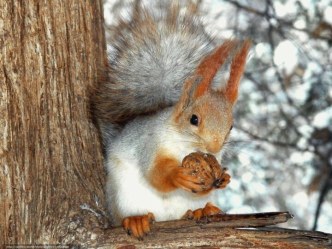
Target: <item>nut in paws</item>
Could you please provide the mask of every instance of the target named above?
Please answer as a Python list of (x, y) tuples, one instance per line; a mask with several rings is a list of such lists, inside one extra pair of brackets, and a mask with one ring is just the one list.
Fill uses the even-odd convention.
[(185, 157), (182, 162), (182, 167), (192, 169), (192, 174), (200, 178), (204, 181), (206, 187), (210, 189), (220, 189), (225, 188), (230, 181), (230, 175), (226, 171), (227, 169), (221, 166), (213, 155), (200, 152), (193, 152)]

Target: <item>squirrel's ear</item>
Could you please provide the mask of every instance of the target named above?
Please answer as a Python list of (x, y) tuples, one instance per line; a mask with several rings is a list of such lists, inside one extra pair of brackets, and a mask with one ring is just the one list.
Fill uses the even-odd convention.
[(250, 40), (245, 40), (242, 46), (238, 51), (233, 58), (231, 65), (230, 71), (230, 75), (227, 83), (224, 89), (221, 90), (222, 94), (233, 104), (236, 102), (238, 94), (238, 89), (240, 80), (244, 72), (247, 55), (249, 51), (251, 44)]
[(183, 111), (192, 102), (199, 97), (205, 94), (209, 89), (217, 72), (224, 63), (230, 53), (234, 48), (237, 44), (237, 41), (229, 40), (224, 42), (221, 46), (217, 48), (210, 54), (204, 58), (202, 60), (196, 69), (194, 74), (185, 81), (183, 91), (179, 101), (175, 108), (175, 117), (178, 117)]
[(177, 119), (185, 109), (189, 106), (193, 99), (193, 95), (194, 91), (197, 87), (197, 85), (201, 82), (201, 78), (192, 76), (187, 79), (186, 80), (184, 84), (183, 91), (178, 102), (175, 107), (175, 111), (174, 116), (175, 114), (175, 119)]
[(195, 74), (201, 78), (201, 81), (195, 90), (194, 97), (195, 99), (205, 94), (209, 89), (211, 85), (216, 74), (226, 60), (228, 56), (233, 49), (237, 44), (237, 42), (233, 40), (229, 40), (224, 42), (221, 46), (217, 48), (210, 54), (203, 59), (200, 63), (196, 70)]

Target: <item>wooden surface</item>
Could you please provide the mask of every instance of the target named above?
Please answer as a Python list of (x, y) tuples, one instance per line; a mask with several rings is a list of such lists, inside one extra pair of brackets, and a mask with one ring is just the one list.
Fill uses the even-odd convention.
[(158, 230), (158, 234), (153, 233), (143, 241), (138, 241), (134, 239), (126, 237), (122, 234), (114, 237), (114, 233), (106, 233), (100, 236), (98, 243), (90, 244), (86, 247), (91, 248), (248, 248), (279, 249), (331, 249), (332, 245), (331, 242), (332, 238), (331, 235), (315, 232), (284, 229), (262, 228), (253, 229), (223, 228), (211, 228), (195, 227), (173, 231), (173, 229)]
[[(103, 212), (104, 200), (103, 186), (105, 177), (102, 162), (101, 151), (96, 130), (89, 118), (88, 88), (94, 83), (100, 65), (104, 62), (106, 53), (104, 39), (101, 1), (59, 0), (42, 0), (6, 1), (0, 0), (0, 46), (1, 50), (0, 69), (0, 198), (0, 243), (52, 243), (60, 241), (64, 238), (71, 239), (86, 232), (77, 233), (69, 226), (73, 220), (79, 219), (81, 223), (96, 223), (95, 216), (85, 215), (86, 211), (81, 209), (80, 205), (87, 205), (99, 212)], [(95, 220), (90, 222), (89, 218)]]
[(266, 228), (265, 226), (283, 223), (293, 217), (288, 212), (275, 213), (244, 214), (242, 215), (217, 215), (207, 220), (204, 219), (200, 222), (184, 220), (161, 222), (153, 224), (151, 233), (145, 237), (144, 241), (140, 241), (125, 234), (124, 230), (120, 228), (107, 229), (99, 233), (99, 237), (97, 243), (89, 243), (85, 245), (90, 248), (271, 248), (283, 249), (288, 248), (294, 248), (298, 249), (311, 248), (315, 249), (332, 247), (332, 235), (318, 232), (305, 231), (277, 228)]

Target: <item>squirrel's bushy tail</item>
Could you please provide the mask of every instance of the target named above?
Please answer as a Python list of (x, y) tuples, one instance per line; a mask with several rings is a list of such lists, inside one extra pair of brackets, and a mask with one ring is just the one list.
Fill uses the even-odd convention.
[(212, 40), (195, 14), (195, 8), (188, 7), (184, 9), (175, 4), (168, 4), (157, 11), (135, 6), (131, 20), (127, 21), (122, 20), (111, 29), (109, 50), (109, 64), (104, 71), (93, 96), (93, 111), (101, 126), (102, 130), (109, 126), (112, 134), (115, 130), (115, 127), (120, 126), (137, 116), (155, 112), (165, 107), (174, 105), (179, 98), (185, 79), (193, 72), (203, 57), (213, 49)]

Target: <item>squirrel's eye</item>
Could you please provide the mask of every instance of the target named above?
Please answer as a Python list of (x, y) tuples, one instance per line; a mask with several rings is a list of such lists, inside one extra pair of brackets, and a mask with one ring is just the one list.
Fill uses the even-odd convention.
[(230, 132), (233, 128), (233, 125), (231, 125), (230, 130)]
[(193, 125), (198, 126), (199, 120), (197, 116), (198, 115), (193, 114), (190, 119), (190, 123)]

